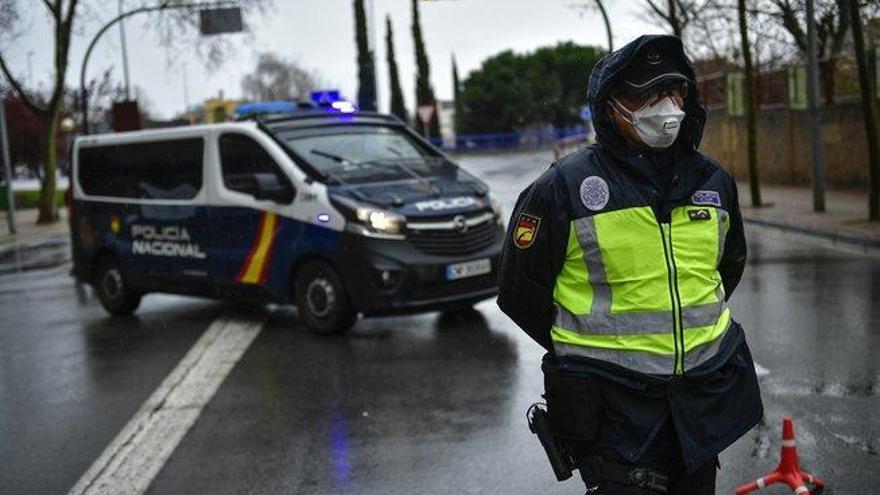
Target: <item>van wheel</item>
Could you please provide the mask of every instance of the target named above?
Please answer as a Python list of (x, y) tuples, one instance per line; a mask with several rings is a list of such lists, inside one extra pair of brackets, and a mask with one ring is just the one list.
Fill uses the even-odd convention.
[(295, 303), (300, 317), (310, 330), (319, 334), (337, 334), (344, 333), (352, 327), (356, 319), (356, 314), (351, 307), (347, 294), (340, 278), (332, 267), (325, 262), (317, 261), (310, 261), (297, 272), (295, 283)]
[(137, 308), (141, 302), (142, 294), (132, 290), (126, 282), (118, 263), (113, 257), (105, 257), (99, 262), (94, 285), (101, 304), (108, 313), (119, 316), (132, 314)]

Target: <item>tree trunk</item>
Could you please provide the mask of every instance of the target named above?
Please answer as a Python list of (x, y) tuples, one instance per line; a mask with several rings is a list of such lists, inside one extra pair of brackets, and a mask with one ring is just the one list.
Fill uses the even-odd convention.
[(363, 0), (354, 0), (353, 4), (355, 16), (357, 54), (358, 76), (359, 85), (358, 90), (358, 105), (361, 110), (368, 111), (376, 111), (376, 105), (375, 70), (372, 51), (369, 46), (367, 27), (366, 14)]
[(833, 57), (819, 63), (820, 70), (823, 98), (826, 105), (829, 106), (834, 103), (835, 87), (835, 77), (837, 60)]
[(861, 101), (864, 117), (864, 126), (868, 147), (870, 185), (869, 202), (869, 221), (880, 221), (880, 153), (878, 147), (873, 105), (868, 71), (866, 63), (859, 4), (857, 0), (849, 0), (851, 10), (853, 42), (858, 69)]
[(671, 28), (675, 36), (681, 38), (682, 36), (682, 28), (680, 24), (677, 16), (676, 9), (675, 0), (668, 0), (668, 19)]
[(399, 73), (395, 53), (393, 41), (393, 30), (390, 16), (386, 16), (386, 54), (389, 73), (390, 97), (390, 112), (395, 115), (405, 122), (409, 122), (399, 78)]
[(595, 0), (598, 8), (602, 16), (604, 24), (606, 29), (606, 33), (608, 46), (608, 53), (614, 51), (613, 44), (613, 40), (611, 24), (602, 0)]
[(43, 176), (41, 182), (41, 188), (39, 200), (39, 214), (37, 224), (43, 224), (52, 223), (58, 220), (58, 214), (56, 200), (57, 149), (57, 142), (56, 138), (59, 116), (58, 108), (51, 108), (45, 123), (44, 135)]
[(755, 207), (762, 206), (759, 181), (757, 158), (757, 135), (756, 126), (757, 100), (755, 92), (755, 77), (749, 40), (746, 7), (746, 0), (738, 0), (738, 11), (742, 53), (744, 61), (745, 75), (746, 119), (747, 141), (747, 151), (750, 186), (751, 205)]

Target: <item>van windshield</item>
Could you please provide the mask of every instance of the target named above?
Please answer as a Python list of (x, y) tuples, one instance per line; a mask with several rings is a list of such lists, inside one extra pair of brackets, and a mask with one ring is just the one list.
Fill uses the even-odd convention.
[(321, 127), (278, 131), (276, 135), (295, 152), (332, 181), (357, 183), (434, 176), (454, 171), (454, 166), (441, 157), (431, 156), (402, 131), (394, 127), (371, 125), (347, 125), (335, 127)]

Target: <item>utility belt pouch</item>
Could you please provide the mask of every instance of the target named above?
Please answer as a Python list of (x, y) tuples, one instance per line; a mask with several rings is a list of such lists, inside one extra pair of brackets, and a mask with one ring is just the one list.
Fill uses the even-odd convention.
[(595, 379), (591, 376), (562, 373), (547, 370), (545, 374), (545, 395), (549, 424), (554, 435), (563, 439), (581, 442), (592, 442), (596, 438), (602, 411), (599, 386)]

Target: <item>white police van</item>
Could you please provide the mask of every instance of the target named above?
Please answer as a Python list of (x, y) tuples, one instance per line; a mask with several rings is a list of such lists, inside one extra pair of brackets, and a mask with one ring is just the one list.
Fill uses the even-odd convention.
[(326, 334), (349, 329), (359, 313), (366, 315), (443, 310), (471, 305), (496, 294), (496, 270), (503, 234), (501, 214), (486, 185), (461, 168), (394, 117), (370, 113), (337, 113), (315, 110), (269, 119), (80, 137), (74, 143), (70, 209), (74, 277), (94, 286), (104, 309), (113, 314), (131, 314), (147, 292), (163, 292), (295, 304), (301, 319), (312, 330)]

